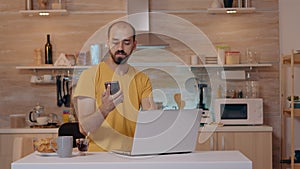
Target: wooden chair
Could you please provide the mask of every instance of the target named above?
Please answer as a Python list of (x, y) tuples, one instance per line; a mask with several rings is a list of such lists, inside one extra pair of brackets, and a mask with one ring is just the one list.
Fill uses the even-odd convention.
[(78, 138), (82, 138), (86, 137), (81, 133), (80, 134), (79, 126), (78, 122), (74, 122), (70, 123), (65, 123), (60, 126), (58, 132), (58, 136), (73, 136), (73, 148), (76, 147), (77, 147), (76, 144), (76, 139)]

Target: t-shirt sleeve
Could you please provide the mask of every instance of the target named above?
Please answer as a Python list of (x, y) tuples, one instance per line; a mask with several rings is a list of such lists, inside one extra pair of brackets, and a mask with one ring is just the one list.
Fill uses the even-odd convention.
[(148, 76), (143, 73), (139, 73), (141, 74), (141, 80), (140, 82), (144, 85), (137, 85), (140, 86), (142, 87), (141, 97), (142, 99), (145, 98), (152, 97), (152, 85), (150, 80)]
[(95, 99), (95, 69), (93, 68), (89, 69), (88, 69), (82, 72), (76, 86), (75, 91), (73, 95), (73, 99), (74, 98), (79, 96), (88, 97)]

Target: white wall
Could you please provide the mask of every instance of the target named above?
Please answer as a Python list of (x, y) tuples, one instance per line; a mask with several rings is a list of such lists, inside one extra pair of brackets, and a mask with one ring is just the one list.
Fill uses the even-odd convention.
[[(287, 54), (291, 53), (292, 48), (293, 49), (295, 50), (300, 49), (300, 22), (299, 18), (300, 14), (300, 1), (298, 0), (279, 0), (279, 18), (280, 24), (279, 22), (280, 40), (280, 53), (283, 54)], [(295, 93), (296, 95), (300, 95), (300, 86), (299, 88), (300, 81), (300, 67), (297, 67), (295, 73), (296, 73), (295, 78), (296, 82), (295, 89)], [(300, 135), (295, 132), (295, 149), (300, 149)], [(297, 119), (295, 123), (295, 131), (299, 131), (300, 127), (300, 118), (297, 118)], [(289, 148), (290, 143), (289, 142), (286, 146), (288, 152), (290, 152), (290, 146)], [(290, 130), (289, 125), (287, 125), (288, 129), (289, 130)], [(290, 140), (288, 134), (288, 140)], [(290, 89), (287, 90), (290, 91)]]

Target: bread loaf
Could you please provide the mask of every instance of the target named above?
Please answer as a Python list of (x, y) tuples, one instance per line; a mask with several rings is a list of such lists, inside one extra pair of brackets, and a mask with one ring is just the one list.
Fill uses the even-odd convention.
[[(44, 153), (51, 153), (56, 151), (53, 149), (57, 149), (57, 145), (55, 139), (51, 138), (43, 138), (38, 140), (38, 139), (33, 141), (33, 145), (35, 150), (36, 151)], [(50, 142), (52, 143), (52, 147), (51, 148)]]

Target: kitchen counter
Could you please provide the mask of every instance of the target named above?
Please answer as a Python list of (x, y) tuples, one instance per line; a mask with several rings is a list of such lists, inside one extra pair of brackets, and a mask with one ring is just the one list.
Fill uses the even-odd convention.
[(38, 133), (49, 134), (54, 134), (58, 133), (58, 128), (0, 128), (0, 134), (24, 134), (33, 133), (40, 134)]
[(132, 157), (120, 155), (108, 152), (102, 152), (97, 153), (91, 152), (86, 156), (79, 156), (75, 155), (70, 158), (60, 158), (57, 156), (40, 156), (35, 152), (21, 159), (16, 161), (11, 164), (11, 169), (56, 169), (60, 168), (69, 169), (80, 169), (85, 168), (94, 169), (103, 168), (118, 169), (122, 168), (139, 169), (141, 168), (146, 169), (161, 169), (165, 168), (180, 169), (197, 169), (201, 168), (218, 169), (252, 169), (252, 162), (248, 158), (238, 151), (205, 151), (199, 152), (185, 154), (181, 154), (144, 156), (138, 156)]
[(268, 132), (273, 131), (273, 128), (270, 126), (263, 125), (251, 126), (223, 126), (211, 125), (207, 125), (203, 127), (201, 127), (200, 126), (199, 131), (204, 132), (211, 132), (215, 131), (220, 132), (256, 132)]
[[(201, 127), (200, 126), (199, 131), (204, 132), (223, 131), (229, 131), (227, 132), (234, 131), (244, 132), (251, 131), (272, 131), (272, 127), (268, 126), (221, 126), (209, 125), (204, 126), (206, 127)], [(21, 133), (19, 134), (32, 133), (58, 133), (58, 128), (0, 128), (0, 134), (16, 134)]]

